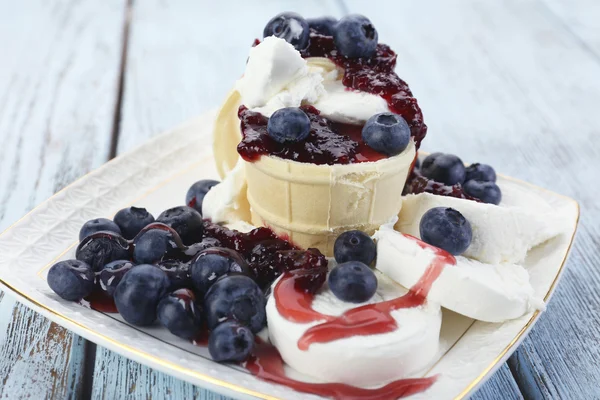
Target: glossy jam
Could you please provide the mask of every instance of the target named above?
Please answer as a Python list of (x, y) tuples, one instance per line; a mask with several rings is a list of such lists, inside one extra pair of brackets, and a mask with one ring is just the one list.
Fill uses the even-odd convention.
[(271, 230), (267, 228), (257, 228), (247, 233), (242, 233), (205, 221), (205, 235), (218, 240), (223, 246), (238, 252), (248, 264), (254, 274), (258, 284), (265, 290), (278, 276), (287, 271), (297, 270), (294, 273), (297, 278), (296, 287), (303, 291), (314, 293), (319, 289), (325, 280), (327, 272), (327, 259), (316, 249), (301, 250), (288, 241), (279, 237)]
[(113, 298), (109, 296), (99, 288), (97, 286), (94, 291), (88, 296), (83, 300), (89, 303), (90, 308), (100, 312), (109, 313), (117, 313), (118, 311), (114, 302)]
[(257, 344), (252, 356), (244, 366), (254, 375), (264, 380), (287, 386), (297, 391), (314, 394), (341, 400), (390, 400), (404, 397), (427, 390), (436, 380), (437, 376), (422, 378), (397, 380), (377, 389), (366, 389), (339, 383), (308, 383), (292, 379), (287, 376), (284, 369), (284, 363), (276, 348), (268, 344)]
[(278, 143), (269, 136), (267, 132), (268, 118), (261, 114), (250, 111), (246, 107), (241, 106), (238, 113), (241, 123), (243, 138), (238, 147), (238, 153), (247, 161), (256, 161), (262, 155), (271, 155), (290, 160), (321, 165), (346, 164), (370, 161), (377, 161), (386, 157), (372, 149), (363, 142), (361, 137), (362, 127), (360, 126), (338, 123), (334, 123), (319, 115), (319, 111), (311, 106), (301, 106), (311, 121), (310, 134), (306, 140), (296, 143)]
[(375, 54), (369, 58), (350, 59), (343, 56), (337, 51), (332, 37), (311, 32), (309, 46), (301, 52), (303, 57), (326, 57), (345, 70), (342, 82), (346, 87), (378, 95), (385, 99), (391, 111), (400, 115), (406, 120), (411, 129), (411, 134), (414, 139), (418, 149), (427, 132), (427, 127), (424, 122), (421, 110), (408, 85), (394, 72), (397, 56), (387, 45), (378, 44)]
[(424, 303), (432, 285), (439, 276), (446, 265), (455, 265), (455, 258), (445, 251), (427, 244), (409, 235), (404, 235), (417, 242), (422, 248), (427, 248), (434, 252), (436, 256), (422, 277), (405, 295), (395, 299), (367, 305), (351, 309), (339, 316), (333, 316), (321, 314), (312, 308), (312, 302), (314, 295), (294, 290), (294, 276), (288, 273), (278, 282), (274, 290), (274, 294), (278, 311), (285, 318), (296, 323), (307, 323), (320, 320), (326, 321), (308, 329), (299, 340), (298, 347), (302, 350), (307, 350), (312, 343), (323, 343), (354, 336), (362, 336), (387, 333), (397, 329), (397, 323), (390, 313), (395, 310), (420, 306)]
[(413, 170), (408, 178), (403, 191), (403, 194), (415, 194), (424, 193), (424, 192), (447, 197), (452, 197), (480, 202), (480, 200), (465, 193), (461, 184), (457, 184), (450, 186), (435, 181), (421, 175), (417, 170)]

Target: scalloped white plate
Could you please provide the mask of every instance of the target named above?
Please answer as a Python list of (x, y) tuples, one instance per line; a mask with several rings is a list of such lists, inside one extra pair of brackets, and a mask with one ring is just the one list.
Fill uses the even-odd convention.
[[(237, 398), (290, 399), (310, 399), (319, 397), (296, 392), (286, 387), (259, 380), (240, 368), (212, 362), (206, 350), (181, 340), (159, 327), (141, 329), (130, 326), (117, 316), (96, 311), (62, 300), (49, 289), (45, 281), (47, 269), (58, 260), (73, 257), (79, 228), (86, 220), (96, 217), (110, 217), (121, 208), (131, 205), (145, 206), (155, 215), (166, 208), (184, 203), (185, 190), (196, 180), (217, 177), (211, 153), (210, 138), (214, 113), (209, 113), (152, 140), (134, 151), (117, 158), (68, 186), (32, 211), (0, 235), (0, 285), (29, 307), (84, 337), (134, 360), (205, 388)], [(519, 345), (539, 317), (538, 312), (501, 324), (483, 323), (445, 311), (442, 332), (442, 350), (437, 361), (426, 374), (439, 374), (439, 379), (428, 391), (410, 397), (443, 399), (464, 398), (486, 380)], [(530, 193), (541, 195), (538, 201), (546, 202), (565, 217), (564, 234), (531, 251), (526, 261), (536, 293), (548, 301), (562, 272), (575, 232), (579, 215), (579, 206), (574, 200), (510, 178), (499, 177), (499, 185), (513, 187), (531, 207)]]

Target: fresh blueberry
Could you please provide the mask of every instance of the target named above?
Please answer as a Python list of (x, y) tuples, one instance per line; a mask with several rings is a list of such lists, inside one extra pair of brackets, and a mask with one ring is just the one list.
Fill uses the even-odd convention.
[(189, 340), (196, 338), (202, 327), (202, 318), (201, 307), (196, 301), (195, 296), (191, 290), (187, 289), (179, 289), (164, 297), (159, 303), (157, 309), (157, 315), (160, 322), (164, 326), (173, 334), (184, 339)]
[(215, 247), (219, 247), (223, 244), (217, 239), (209, 237), (205, 237), (201, 242), (195, 243), (189, 246), (184, 252), (185, 256), (189, 257), (191, 259), (199, 253), (207, 249)]
[(233, 321), (226, 321), (217, 326), (210, 334), (208, 347), (210, 354), (214, 361), (221, 362), (240, 362), (245, 361), (253, 350), (255, 337), (251, 330)]
[(462, 184), (465, 180), (466, 172), (464, 165), (460, 158), (452, 154), (434, 153), (426, 157), (423, 161), (421, 167), (421, 171), (422, 175), (435, 181), (443, 183), (446, 185)]
[(114, 216), (114, 221), (119, 227), (123, 237), (127, 239), (132, 239), (147, 225), (154, 222), (155, 220), (154, 216), (148, 212), (145, 208), (130, 207), (121, 210)]
[(238, 253), (233, 250), (225, 248), (217, 247), (215, 248), (210, 248), (199, 253), (192, 261), (190, 271), (193, 284), (198, 293), (205, 294), (216, 281), (221, 276), (231, 273), (236, 273), (251, 276), (248, 265)]
[(298, 50), (304, 49), (308, 46), (309, 38), (309, 26), (306, 20), (298, 14), (293, 12), (284, 12), (275, 16), (268, 22), (263, 31), (263, 37), (275, 36), (285, 40), (292, 45)]
[(214, 329), (221, 322), (228, 319), (237, 321), (241, 324), (248, 326), (254, 332), (258, 332), (265, 326), (266, 322), (265, 298), (260, 288), (252, 279), (247, 276), (241, 275), (226, 275), (217, 280), (210, 288), (206, 294), (204, 300), (208, 329)]
[(186, 195), (186, 204), (202, 214), (202, 207), (203, 201), (205, 196), (211, 188), (220, 183), (215, 180), (201, 180), (194, 183), (189, 189)]
[(307, 19), (308, 26), (316, 32), (323, 35), (329, 36), (333, 36), (335, 27), (337, 23), (337, 19), (330, 17), (321, 17), (319, 18)]
[(381, 153), (390, 156), (395, 156), (405, 150), (409, 143), (410, 139), (410, 128), (405, 120), (401, 116), (388, 112), (374, 115), (367, 120), (362, 130), (362, 138), (368, 146)]
[(374, 273), (368, 266), (361, 262), (354, 261), (344, 263), (340, 264), (333, 268), (328, 277), (328, 283), (329, 287), (335, 296), (344, 301), (354, 303), (361, 303), (367, 301), (375, 294), (377, 287), (377, 279)]
[(367, 265), (370, 265), (376, 257), (376, 245), (370, 236), (359, 230), (353, 230), (341, 234), (336, 240), (334, 246), (334, 257), (339, 264), (351, 261), (359, 261)]
[(99, 272), (106, 264), (116, 260), (129, 259), (130, 255), (129, 243), (122, 237), (114, 232), (100, 231), (91, 234), (85, 237), (78, 246), (76, 250), (76, 259), (83, 261), (92, 267), (95, 272)]
[(474, 163), (466, 168), (466, 181), (474, 180), (479, 181), (496, 182), (496, 172), (491, 166), (486, 164)]
[(107, 231), (116, 233), (120, 236), (122, 233), (119, 227), (116, 223), (109, 219), (103, 218), (97, 218), (87, 221), (81, 228), (79, 234), (79, 240), (82, 241), (86, 237), (93, 233), (101, 231)]
[(170, 282), (165, 272), (155, 266), (146, 264), (136, 266), (126, 273), (118, 285), (114, 293), (114, 298), (117, 309), (123, 318), (128, 322), (134, 325), (144, 326), (151, 325), (156, 319), (156, 312), (158, 303), (167, 292)]
[(192, 288), (192, 282), (190, 276), (190, 267), (189, 263), (180, 260), (172, 259), (164, 260), (159, 262), (157, 266), (166, 273), (169, 278), (170, 282), (169, 290), (172, 291), (179, 289), (186, 288)]
[(162, 260), (172, 258), (180, 252), (173, 235), (169, 230), (160, 229), (156, 229), (149, 229), (136, 236), (133, 243), (134, 244), (133, 259), (138, 264), (152, 264)]
[(442, 249), (453, 255), (461, 255), (469, 246), (472, 239), (472, 231), (470, 223), (464, 217), (461, 213), (452, 208), (440, 207), (429, 209), (422, 217), (420, 223), (420, 235), (422, 240), (429, 244)]
[(371, 57), (375, 53), (378, 42), (378, 34), (376, 30), (369, 19), (364, 16), (354, 14), (343, 17), (336, 25), (333, 35), (335, 45), (341, 54), (349, 58)]
[(85, 262), (77, 260), (61, 261), (53, 265), (50, 269), (47, 276), (47, 282), (51, 289), (62, 298), (69, 301), (77, 301), (89, 295), (93, 291), (95, 275), (91, 267)]
[(201, 241), (203, 233), (203, 222), (201, 214), (193, 208), (186, 206), (179, 206), (167, 210), (160, 214), (157, 221), (173, 228), (180, 236), (184, 244), (189, 245)]
[(501, 191), (497, 184), (493, 182), (481, 181), (473, 180), (469, 180), (463, 184), (463, 189), (465, 193), (476, 198), (480, 199), (482, 202), (492, 204), (498, 205), (500, 203), (502, 196)]
[(310, 133), (310, 119), (301, 109), (294, 107), (290, 107), (276, 110), (269, 119), (267, 125), (267, 131), (270, 137), (279, 143), (292, 142), (298, 142), (307, 138)]
[(109, 297), (113, 297), (116, 287), (123, 277), (134, 265), (130, 260), (116, 260), (105, 265), (98, 275), (98, 282), (102, 291), (106, 293)]

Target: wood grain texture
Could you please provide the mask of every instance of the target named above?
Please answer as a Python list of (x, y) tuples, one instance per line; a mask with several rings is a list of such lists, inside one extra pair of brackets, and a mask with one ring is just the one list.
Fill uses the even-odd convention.
[[(76, 178), (106, 162), (109, 150), (117, 84), (121, 26), (123, 18), (123, 2), (67, 1), (50, 2), (29, 0), (17, 2), (1, 2), (0, 7), (0, 52), (2, 59), (0, 70), (0, 141), (3, 147), (0, 162), (0, 230), (4, 229), (33, 207)], [(25, 398), (76, 398), (81, 395), (83, 366), (84, 340), (27, 309), (5, 294), (0, 299), (0, 397), (8, 399)]]
[[(510, 364), (519, 385), (528, 398), (600, 398), (600, 391), (595, 383), (600, 380), (600, 370), (597, 366), (600, 338), (599, 294), (596, 288), (600, 285), (599, 259), (598, 255), (600, 208), (597, 200), (600, 194), (595, 176), (600, 167), (598, 137), (600, 133), (597, 114), (600, 104), (600, 62), (589, 46), (594, 46), (589, 36), (571, 34), (564, 29), (577, 14), (577, 21), (599, 21), (598, 6), (585, 7), (586, 2), (575, 5), (566, 16), (548, 12), (548, 5), (540, 1), (520, 1), (483, 2), (467, 0), (438, 2), (434, 8), (426, 2), (396, 2), (383, 9), (369, 9), (359, 0), (347, 0), (351, 10), (367, 13), (379, 29), (380, 38), (399, 51), (399, 70), (411, 85), (423, 109), (430, 131), (423, 145), (426, 151), (446, 151), (458, 154), (467, 162), (486, 162), (507, 174), (573, 197), (581, 203), (582, 219), (578, 236), (564, 277), (547, 310)], [(573, 2), (552, 0), (552, 7), (570, 8)], [(389, 14), (397, 16), (400, 22), (391, 22)]]
[(549, 18), (555, 18), (558, 25), (561, 25), (567, 35), (572, 35), (581, 48), (592, 53), (600, 62), (600, 32), (598, 20), (600, 16), (600, 2), (593, 0), (579, 0), (575, 1), (567, 0), (543, 0), (547, 7), (547, 11), (551, 14)]
[(503, 364), (501, 367), (475, 394), (471, 396), (471, 400), (491, 400), (495, 399), (510, 400), (517, 400), (524, 399), (507, 364)]

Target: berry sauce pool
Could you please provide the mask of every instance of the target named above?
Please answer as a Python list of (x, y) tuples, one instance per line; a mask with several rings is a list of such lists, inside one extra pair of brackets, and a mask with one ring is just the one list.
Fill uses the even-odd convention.
[[(241, 106), (238, 115), (240, 119), (243, 138), (238, 147), (239, 154), (247, 161), (256, 161), (263, 155), (272, 155), (296, 161), (317, 164), (345, 164), (376, 161), (387, 157), (370, 148), (362, 141), (361, 134), (362, 126), (333, 123), (318, 115), (318, 111), (313, 107), (302, 107), (311, 120), (311, 132), (308, 139), (300, 143), (277, 143), (268, 136), (266, 126), (268, 118), (252, 112)], [(369, 58), (350, 59), (338, 53), (332, 37), (311, 32), (309, 46), (301, 52), (302, 57), (326, 57), (345, 70), (342, 84), (350, 89), (371, 93), (379, 96), (385, 99), (391, 111), (402, 116), (408, 124), (417, 149), (426, 135), (427, 130), (421, 110), (408, 85), (394, 72), (397, 56), (387, 45), (378, 44), (375, 54)], [(261, 42), (256, 40), (255, 45)]]

